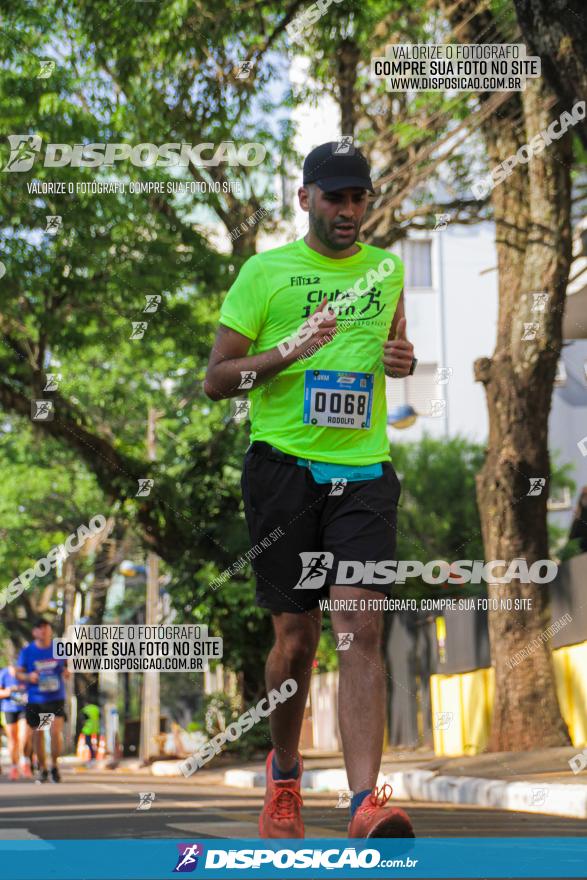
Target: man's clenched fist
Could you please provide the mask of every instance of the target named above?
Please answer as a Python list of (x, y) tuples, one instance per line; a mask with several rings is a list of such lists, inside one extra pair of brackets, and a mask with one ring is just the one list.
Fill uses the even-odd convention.
[(408, 341), (406, 334), (407, 321), (404, 316), (398, 323), (395, 339), (386, 341), (383, 347), (383, 361), (386, 375), (395, 378), (402, 378), (409, 375), (414, 355), (414, 348), (411, 342)]

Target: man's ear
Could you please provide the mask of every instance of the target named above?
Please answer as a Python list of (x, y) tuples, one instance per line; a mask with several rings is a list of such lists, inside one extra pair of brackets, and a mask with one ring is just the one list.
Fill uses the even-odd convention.
[(304, 212), (309, 212), (310, 205), (310, 190), (309, 186), (301, 186), (298, 190), (298, 197), (300, 206)]

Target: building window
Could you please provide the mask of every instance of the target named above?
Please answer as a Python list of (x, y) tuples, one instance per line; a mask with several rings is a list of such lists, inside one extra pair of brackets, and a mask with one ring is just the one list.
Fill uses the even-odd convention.
[(431, 241), (413, 240), (409, 239), (402, 242), (401, 254), (405, 267), (405, 287), (409, 289), (412, 288), (432, 288), (432, 280)]
[(420, 417), (439, 417), (443, 415), (445, 402), (442, 397), (442, 386), (437, 382), (438, 374), (436, 363), (423, 363), (419, 362), (413, 376), (409, 376), (403, 379), (389, 379), (387, 385), (387, 397), (388, 411), (401, 404), (409, 404)]

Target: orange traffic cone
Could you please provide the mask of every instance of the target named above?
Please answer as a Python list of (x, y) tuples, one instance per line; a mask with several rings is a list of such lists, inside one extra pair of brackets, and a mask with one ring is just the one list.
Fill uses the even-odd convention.
[(77, 746), (76, 750), (76, 754), (79, 759), (85, 762), (90, 761), (90, 751), (86, 743), (84, 734), (80, 734), (78, 738)]
[(106, 747), (105, 738), (102, 734), (99, 738), (98, 748), (96, 756), (97, 760), (103, 760), (106, 756)]

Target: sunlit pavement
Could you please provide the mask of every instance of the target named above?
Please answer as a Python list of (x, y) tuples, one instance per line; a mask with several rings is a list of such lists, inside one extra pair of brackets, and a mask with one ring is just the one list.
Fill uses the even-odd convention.
[[(199, 838), (258, 838), (257, 818), (262, 804), (262, 792), (217, 786), (199, 785), (190, 780), (147, 777), (138, 780), (135, 774), (75, 773), (66, 771), (60, 784), (40, 784), (30, 781), (9, 782), (4, 774), (0, 779), (0, 839), (153, 838), (178, 838), (187, 834)], [(487, 809), (394, 801), (410, 814), (417, 837), (516, 837), (585, 836), (585, 821), (526, 813), (516, 813)], [(337, 795), (326, 793), (308, 793), (304, 798), (304, 818), (307, 838), (345, 837), (348, 820), (348, 809), (336, 809)], [(153, 792), (155, 797), (149, 809), (137, 810), (141, 792)]]

